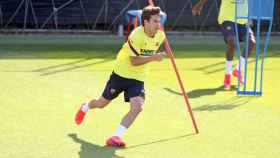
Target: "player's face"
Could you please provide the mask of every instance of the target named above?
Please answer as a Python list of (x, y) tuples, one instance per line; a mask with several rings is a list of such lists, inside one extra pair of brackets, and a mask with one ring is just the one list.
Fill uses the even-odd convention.
[(157, 32), (160, 28), (161, 23), (160, 22), (160, 16), (158, 15), (152, 15), (148, 22), (146, 24), (147, 27), (149, 28), (150, 32), (154, 34), (157, 33)]

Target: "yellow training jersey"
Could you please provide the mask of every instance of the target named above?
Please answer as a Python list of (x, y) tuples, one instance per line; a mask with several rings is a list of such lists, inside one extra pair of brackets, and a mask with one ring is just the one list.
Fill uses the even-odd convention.
[(131, 64), (130, 59), (131, 56), (136, 56), (145, 57), (150, 56), (155, 53), (163, 42), (165, 38), (165, 34), (164, 32), (159, 30), (155, 35), (153, 38), (147, 36), (145, 32), (144, 31), (144, 26), (140, 26), (138, 27), (132, 31), (128, 38), (127, 42), (126, 42), (118, 53), (116, 60), (116, 63), (114, 69), (113, 69), (115, 73), (123, 77), (131, 79), (135, 79), (140, 81), (144, 81), (148, 65), (150, 64), (146, 64), (134, 66)]
[[(221, 24), (225, 21), (228, 21), (235, 22), (235, 11), (236, 3), (238, 3), (239, 7), (239, 16), (247, 16), (248, 12), (248, 4), (247, 0), (221, 0), (220, 12), (219, 15), (218, 20), (219, 24)], [(237, 23), (242, 24), (246, 24), (247, 22), (247, 20), (245, 19), (238, 19)]]

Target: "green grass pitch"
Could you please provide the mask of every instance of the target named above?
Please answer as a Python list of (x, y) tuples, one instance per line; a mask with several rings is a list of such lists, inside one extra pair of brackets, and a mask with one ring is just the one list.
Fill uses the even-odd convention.
[(31, 36), (27, 37), (7, 36), (1, 36), (0, 41), (0, 147), (0, 158), (59, 158), (63, 157), (72, 158), (204, 158), (275, 158), (280, 156), (280, 106), (279, 102), (280, 78), (280, 51), (279, 38), (272, 38), (265, 63), (264, 78), (264, 95), (260, 97), (247, 97), (237, 96), (235, 90), (225, 91), (221, 88), (224, 72), (224, 54), (225, 46), (221, 37), (198, 37), (194, 39), (174, 37), (169, 37), (172, 46), (178, 67), (190, 100), (200, 133), (196, 136), (174, 73), (168, 58), (160, 62), (151, 64), (151, 70), (145, 83), (146, 93), (146, 100), (143, 111), (129, 130), (125, 134), (124, 139), (129, 146), (123, 149), (104, 147), (104, 143), (107, 137), (111, 135), (119, 123), (122, 117), (129, 110), (129, 105), (123, 102), (122, 95), (106, 108), (101, 110), (90, 111), (82, 125), (78, 127), (74, 124), (74, 115), (81, 102), (100, 95), (113, 67), (115, 54), (121, 46), (122, 40), (112, 37), (60, 37), (51, 36), (47, 37)]

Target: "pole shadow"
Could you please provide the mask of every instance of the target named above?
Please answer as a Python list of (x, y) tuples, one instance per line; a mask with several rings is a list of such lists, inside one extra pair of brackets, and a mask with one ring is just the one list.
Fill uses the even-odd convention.
[(151, 145), (155, 144), (160, 143), (171, 141), (179, 139), (181, 139), (196, 135), (195, 133), (190, 133), (192, 134), (187, 134), (179, 136), (169, 138), (163, 139), (158, 140), (145, 143), (134, 145), (130, 146), (124, 149), (130, 149), (139, 147)]
[(231, 98), (230, 98), (219, 102), (206, 104), (198, 107), (193, 108), (193, 111), (209, 111), (209, 112), (225, 110), (231, 110), (246, 104), (252, 99), (252, 97), (248, 97), (236, 96)]
[[(216, 88), (196, 89), (189, 92), (187, 92), (187, 96), (192, 99), (197, 98), (204, 96), (215, 95), (218, 93), (216, 92), (224, 91), (224, 86), (220, 86)], [(182, 97), (182, 93), (179, 92), (171, 89), (169, 88), (164, 88), (165, 90), (169, 92), (177, 95), (181, 95)], [(229, 91), (234, 91), (236, 90), (236, 86), (231, 86), (230, 90), (226, 90)]]

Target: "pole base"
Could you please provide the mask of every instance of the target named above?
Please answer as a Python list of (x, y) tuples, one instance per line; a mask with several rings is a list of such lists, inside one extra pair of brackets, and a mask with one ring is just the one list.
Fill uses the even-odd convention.
[(262, 96), (262, 92), (252, 91), (237, 91), (238, 96), (239, 95), (243, 95), (254, 96)]

